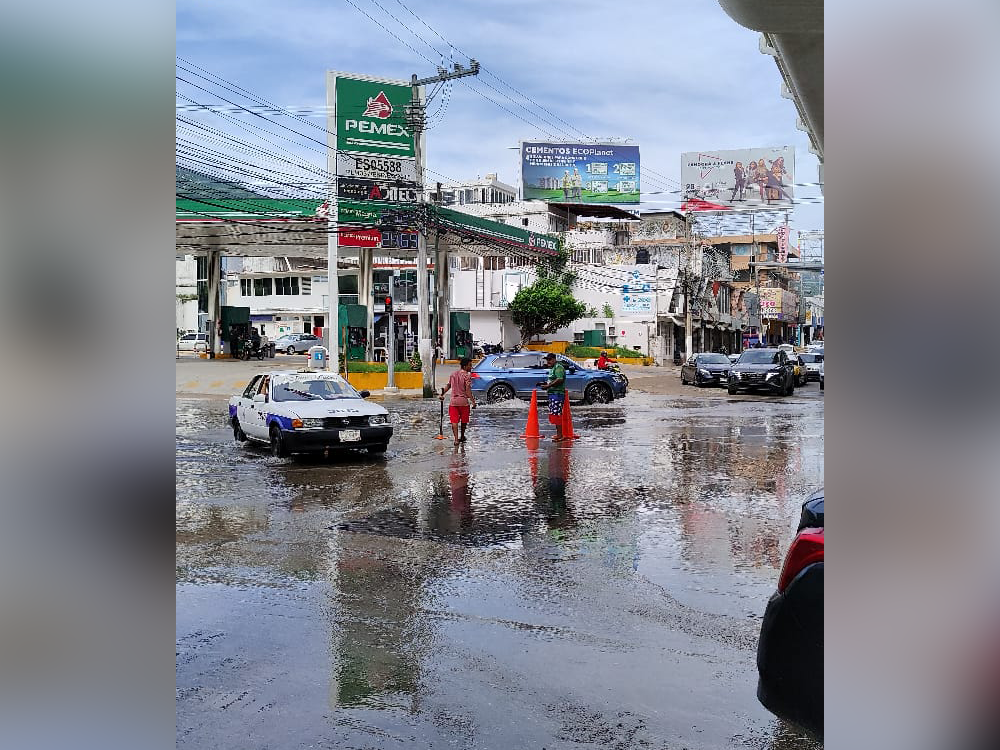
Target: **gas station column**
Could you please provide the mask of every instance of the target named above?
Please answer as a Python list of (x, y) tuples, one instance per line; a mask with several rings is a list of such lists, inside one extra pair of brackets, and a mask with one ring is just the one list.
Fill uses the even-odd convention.
[(213, 359), (221, 352), (220, 341), (221, 334), (220, 327), (220, 320), (221, 308), (220, 304), (221, 272), (221, 251), (210, 249), (207, 253), (207, 314), (211, 327), (209, 338), (211, 345), (209, 351), (209, 358)]
[(435, 342), (440, 335), (445, 359), (451, 358), (450, 334), (450, 276), (448, 250), (437, 247), (435, 254), (435, 269), (437, 298), (437, 325), (441, 330), (440, 334), (436, 330), (434, 336)]
[(359, 252), (358, 290), (359, 304), (365, 306), (367, 311), (367, 340), (365, 358), (369, 361), (373, 360), (374, 332), (374, 321), (373, 272), (374, 249), (362, 248)]

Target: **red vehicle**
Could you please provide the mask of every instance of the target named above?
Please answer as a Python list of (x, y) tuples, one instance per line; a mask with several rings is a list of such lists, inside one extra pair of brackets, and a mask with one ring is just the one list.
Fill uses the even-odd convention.
[(819, 490), (808, 497), (803, 504), (797, 532), (786, 555), (775, 592), (769, 600), (763, 619), (757, 653), (757, 663), (759, 675), (757, 694), (761, 703), (779, 717), (799, 726), (815, 737), (822, 740), (823, 732), (824, 624), (823, 620), (824, 574), (824, 490)]

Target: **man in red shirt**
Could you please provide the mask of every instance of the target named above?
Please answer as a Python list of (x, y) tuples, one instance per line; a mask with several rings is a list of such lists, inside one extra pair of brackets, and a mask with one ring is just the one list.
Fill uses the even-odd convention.
[[(452, 394), (449, 407), (449, 417), (455, 440), (455, 446), (466, 440), (465, 433), (470, 417), (470, 408), (476, 407), (476, 401), (472, 391), (470, 372), (472, 368), (471, 358), (463, 357), (460, 361), (460, 368), (453, 372), (449, 378), (448, 383), (441, 391), (440, 400), (444, 400), (445, 394), (450, 390)], [(459, 433), (459, 423), (461, 427), (461, 433)]]
[(611, 360), (608, 356), (606, 351), (602, 350), (596, 364), (597, 369), (602, 370), (607, 369), (608, 364)]

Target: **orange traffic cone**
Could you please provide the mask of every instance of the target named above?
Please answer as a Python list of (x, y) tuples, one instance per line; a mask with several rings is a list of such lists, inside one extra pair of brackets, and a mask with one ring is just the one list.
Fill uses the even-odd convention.
[(570, 439), (579, 438), (578, 434), (574, 433), (573, 429), (570, 405), (569, 393), (566, 390), (565, 394), (563, 410), (563, 439)]
[(540, 435), (539, 429), (537, 397), (537, 389), (533, 389), (525, 431), (521, 437), (524, 438), (538, 438)]

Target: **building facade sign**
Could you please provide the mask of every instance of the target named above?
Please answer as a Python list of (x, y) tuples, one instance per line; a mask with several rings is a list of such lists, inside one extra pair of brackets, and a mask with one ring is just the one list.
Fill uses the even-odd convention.
[(796, 321), (798, 316), (798, 299), (795, 294), (786, 290), (779, 288), (764, 287), (759, 289), (761, 318), (782, 321)]
[(621, 310), (623, 314), (632, 313), (651, 313), (653, 310), (653, 294), (633, 293), (623, 293)]
[(777, 263), (788, 263), (789, 227), (786, 225), (782, 225), (777, 228)]

